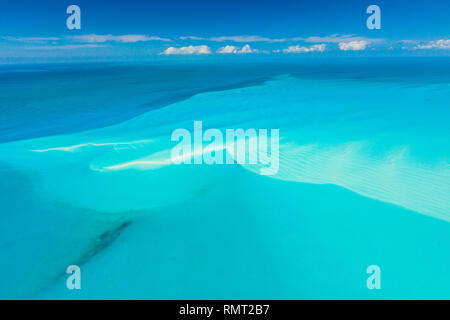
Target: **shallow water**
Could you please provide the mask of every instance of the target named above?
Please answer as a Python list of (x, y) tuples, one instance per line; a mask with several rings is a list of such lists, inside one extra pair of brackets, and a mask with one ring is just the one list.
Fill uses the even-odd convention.
[[(0, 289), (0, 296), (7, 298), (251, 298), (269, 299), (274, 298), (448, 298), (450, 259), (446, 249), (450, 241), (450, 147), (449, 60), (430, 60), (395, 65), (391, 60), (371, 62), (292, 64), (227, 68), (229, 75), (214, 83), (196, 80), (181, 71), (171, 87), (172, 75), (178, 68), (170, 66), (164, 79), (164, 104), (152, 104), (162, 97), (144, 75), (155, 69), (119, 66), (102, 67), (100, 75), (96, 75), (97, 69), (56, 71), (70, 83), (78, 82), (78, 88), (87, 88), (90, 81), (104, 80), (101, 92), (81, 89), (82, 100), (68, 99), (54, 87), (40, 84), (38, 94), (49, 98), (36, 102), (30, 88), (41, 73), (14, 73), (17, 82), (7, 82), (16, 89), (1, 92), (2, 108), (9, 112), (0, 125), (7, 140), (24, 139), (0, 144), (2, 214), (0, 218), (2, 258), (1, 271), (9, 276)], [(171, 133), (178, 128), (193, 130), (193, 120), (202, 120), (204, 128), (280, 129), (279, 169), (275, 175), (261, 176), (259, 165), (174, 165), (170, 163)], [(83, 276), (82, 291), (68, 291), (65, 286), (65, 265), (80, 264)], [(382, 290), (368, 290), (366, 268), (374, 263), (382, 269)], [(56, 101), (65, 107), (65, 117), (55, 116)], [(20, 124), (21, 115), (33, 123), (31, 129)], [(119, 79), (123, 73), (131, 86), (124, 89)], [(97, 103), (115, 99), (112, 108)], [(161, 66), (153, 81), (165, 73)], [(207, 66), (210, 73), (224, 69)], [(26, 92), (22, 103), (16, 92)], [(33, 131), (37, 136), (52, 135), (29, 140)], [(177, 85), (189, 82), (190, 87), (181, 89)], [(203, 75), (197, 65), (188, 67)], [(30, 107), (21, 111), (14, 108), (20, 105)], [(141, 108), (150, 99), (151, 108)], [(35, 109), (41, 116), (34, 122)], [(3, 80), (12, 74), (5, 71)]]

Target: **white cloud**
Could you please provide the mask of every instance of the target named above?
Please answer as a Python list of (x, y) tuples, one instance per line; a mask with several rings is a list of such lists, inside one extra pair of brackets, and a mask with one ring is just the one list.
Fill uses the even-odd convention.
[(249, 46), (251, 45), (246, 44), (241, 48), (235, 46), (229, 45), (227, 45), (218, 49), (216, 52), (222, 54), (244, 54), (257, 53), (261, 52), (257, 49), (253, 49)]
[(420, 44), (413, 48), (414, 49), (450, 49), (450, 39), (439, 39), (441, 40), (431, 41), (430, 41), (424, 44)]
[(368, 38), (351, 34), (340, 35), (338, 34), (331, 34), (333, 35), (323, 36), (295, 37), (293, 38), (272, 38), (254, 35), (223, 36), (213, 37), (184, 36), (179, 37), (179, 39), (184, 40), (197, 40), (206, 41), (223, 42), (227, 41), (238, 42), (245, 42), (249, 43), (254, 42), (267, 42), (271, 43), (291, 41), (302, 41), (312, 43), (335, 43), (356, 41), (360, 41), (364, 40), (368, 43), (377, 43), (386, 41), (385, 39), (377, 38)]
[(195, 46), (189, 46), (176, 48), (174, 47), (170, 47), (163, 51), (161, 54), (168, 55), (188, 55), (192, 54), (196, 55), (205, 54), (211, 54), (211, 51), (209, 47), (205, 45)]
[(180, 36), (179, 39), (182, 40), (205, 40), (204, 38), (195, 36)]
[(206, 37), (188, 36), (183, 36), (179, 38), (182, 40), (198, 40), (220, 42), (228, 41), (237, 42), (282, 42), (287, 40), (283, 38), (279, 39), (276, 39), (258, 36), (252, 35), (241, 35), (239, 36), (226, 36), (214, 37), (210, 37), (204, 38)]
[(368, 42), (364, 40), (359, 40), (361, 41), (340, 42), (339, 43), (339, 49), (343, 51), (358, 51), (365, 50), (368, 44)]
[(51, 41), (57, 41), (61, 39), (58, 37), (12, 37), (6, 36), (1, 38), (8, 41), (24, 42), (27, 43), (41, 43)]
[(246, 35), (242, 36), (232, 36), (212, 37), (207, 39), (211, 41), (221, 42), (225, 41), (244, 42), (282, 42), (286, 40), (284, 39), (273, 39), (265, 37), (257, 36), (249, 36)]
[(26, 48), (26, 49), (33, 50), (66, 50), (81, 49), (94, 48), (105, 47), (105, 45), (91, 44), (80, 44), (78, 45), (70, 44), (68, 45), (58, 45), (38, 46), (31, 46)]
[(135, 35), (105, 35), (90, 34), (86, 35), (82, 35), (63, 37), (64, 38), (56, 37), (2, 37), (2, 39), (9, 41), (23, 42), (30, 43), (43, 43), (51, 41), (70, 40), (78, 42), (93, 43), (116, 42), (129, 43), (151, 41), (171, 41), (170, 39), (158, 37), (159, 36)]
[(300, 53), (317, 52), (321, 52), (325, 51), (326, 47), (326, 44), (316, 44), (318, 45), (313, 45), (308, 47), (296, 45), (297, 46), (289, 46), (288, 48), (284, 49), (283, 48), (283, 53)]
[(337, 43), (345, 41), (361, 40), (363, 38), (361, 37), (356, 37), (353, 35), (342, 35), (332, 34), (334, 35), (326, 36), (312, 36), (305, 38), (294, 38), (298, 40), (303, 40), (307, 42), (311, 42), (315, 43), (319, 42), (332, 43)]
[(418, 40), (400, 40), (397, 42), (407, 44), (417, 44), (421, 42)]
[(245, 45), (244, 45), (240, 51), (237, 53), (241, 53), (245, 54), (250, 53), (257, 52), (257, 50), (252, 50), (250, 46), (247, 44)]
[(224, 47), (219, 48), (216, 52), (222, 54), (230, 54), (237, 53), (239, 49), (238, 47), (229, 45), (227, 45)]
[(341, 35), (335, 34), (331, 34), (333, 35), (325, 36), (312, 36), (304, 38), (293, 38), (290, 40), (296, 41), (303, 40), (301, 41), (316, 43), (320, 42), (323, 43), (336, 43), (347, 42), (360, 41), (364, 41), (368, 43), (376, 43), (383, 42), (386, 40), (379, 38), (368, 38), (351, 34)]
[(81, 42), (94, 43), (102, 43), (110, 41), (116, 42), (129, 43), (141, 42), (150, 41), (171, 41), (170, 39), (158, 37), (159, 36), (135, 35), (106, 35), (88, 34), (90, 35), (85, 35), (73, 36), (69, 37), (70, 39)]

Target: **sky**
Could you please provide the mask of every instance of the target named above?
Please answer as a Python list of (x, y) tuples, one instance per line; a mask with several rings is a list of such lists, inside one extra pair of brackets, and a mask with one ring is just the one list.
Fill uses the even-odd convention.
[[(12, 1), (0, 0), (0, 63), (121, 60), (128, 61), (167, 59), (185, 59), (192, 56), (198, 59), (230, 58), (293, 57), (341, 56), (430, 55), (450, 56), (450, 0), (276, 0), (226, 0), (161, 0), (157, 1), (121, 0), (70, 0), (18, 0)], [(65, 23), (69, 16), (66, 12), (68, 5), (77, 5), (81, 12), (81, 29), (69, 30)], [(371, 5), (378, 5), (381, 13), (381, 29), (369, 29), (365, 23), (370, 15), (365, 10)]]

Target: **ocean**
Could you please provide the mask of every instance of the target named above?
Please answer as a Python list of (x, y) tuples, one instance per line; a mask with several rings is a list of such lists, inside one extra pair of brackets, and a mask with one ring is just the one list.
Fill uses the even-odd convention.
[[(0, 267), (0, 297), (4, 299), (438, 299), (450, 299), (450, 203), (450, 60), (446, 58), (400, 58), (333, 59), (317, 58), (281, 61), (235, 62), (197, 62), (150, 64), (77, 64), (0, 66)], [(193, 131), (194, 121), (202, 121), (204, 129), (279, 129), (279, 165), (275, 175), (262, 175), (258, 164), (171, 164), (172, 132), (181, 128)], [(70, 264), (81, 267), (81, 290), (68, 290), (66, 269)], [(369, 290), (367, 267), (377, 265), (381, 271), (381, 290)]]

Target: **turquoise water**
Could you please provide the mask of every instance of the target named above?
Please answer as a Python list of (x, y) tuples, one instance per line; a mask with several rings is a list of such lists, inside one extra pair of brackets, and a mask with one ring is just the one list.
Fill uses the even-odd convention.
[[(2, 274), (0, 297), (9, 298), (263, 299), (369, 299), (450, 298), (450, 256), (447, 248), (450, 243), (450, 127), (450, 61), (446, 59), (415, 59), (329, 60), (241, 65), (196, 64), (155, 66), (123, 65), (26, 66), (0, 69), (1, 142), (0, 147), (0, 270)], [(171, 133), (178, 128), (193, 130), (193, 120), (201, 120), (206, 128), (280, 129), (279, 172), (269, 176), (261, 175), (259, 165), (174, 165), (170, 163)], [(82, 269), (82, 290), (67, 290), (65, 268), (74, 263)], [(381, 267), (381, 290), (369, 290), (366, 286), (368, 265)]]

